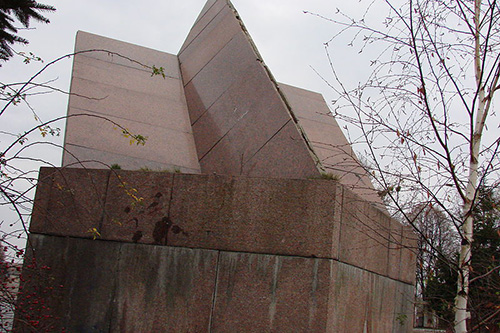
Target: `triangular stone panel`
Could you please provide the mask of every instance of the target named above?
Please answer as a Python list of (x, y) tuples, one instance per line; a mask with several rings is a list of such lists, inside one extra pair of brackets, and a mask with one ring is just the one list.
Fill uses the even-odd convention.
[(312, 151), (298, 129), (287, 103), (279, 92), (276, 83), (265, 66), (234, 7), (226, 0), (220, 0), (213, 2), (208, 2), (191, 31), (179, 54), (182, 75), (201, 168), (204, 173), (214, 172), (223, 174), (296, 178), (315, 177), (321, 175)]

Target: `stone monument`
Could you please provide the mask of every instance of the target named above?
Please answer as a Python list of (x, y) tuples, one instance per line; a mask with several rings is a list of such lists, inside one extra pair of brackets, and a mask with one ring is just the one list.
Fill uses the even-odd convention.
[[(276, 82), (253, 43), (238, 13), (228, 0), (208, 0), (177, 56), (82, 32), (77, 34), (62, 168), (41, 168), (30, 229), (29, 245), (23, 273), (25, 284), (19, 301), (30, 306), (34, 315), (17, 312), (17, 329), (29, 331), (35, 324), (59, 331), (202, 332), (410, 332), (412, 327), (415, 237), (408, 228), (391, 219), (320, 94)], [(122, 128), (149, 137), (145, 146), (130, 144), (122, 135)], [(151, 67), (163, 67), (163, 75), (151, 76)]]

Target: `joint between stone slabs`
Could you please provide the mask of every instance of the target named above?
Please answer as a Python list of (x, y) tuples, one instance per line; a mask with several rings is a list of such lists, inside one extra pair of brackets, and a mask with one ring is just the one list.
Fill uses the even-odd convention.
[[(221, 253), (251, 254), (256, 255), (276, 256), (292, 258), (311, 259), (329, 260), (333, 262), (337, 262), (349, 266), (374, 274), (378, 276), (387, 278), (391, 280), (403, 283), (408, 285), (412, 285), (414, 284), (401, 280), (373, 271), (369, 269), (365, 268), (330, 257), (312, 256), (305, 256), (288, 254), (276, 253), (264, 253), (260, 252), (240, 251), (219, 249), (215, 249), (183, 246), (167, 245), (150, 244), (144, 243), (139, 244), (131, 243), (125, 243), (130, 245), (151, 246), (159, 246), (163, 247), (167, 246), (173, 248), (181, 248), (195, 250), (214, 251), (218, 251), (218, 259)], [(121, 241), (115, 240), (97, 239), (93, 240), (89, 238), (76, 237), (72, 236), (67, 236), (46, 234), (36, 233), (30, 233), (35, 235), (38, 234), (44, 236), (57, 237), (71, 239), (78, 239), (94, 241), (105, 242), (111, 242), (125, 244)]]
[(218, 251), (217, 255), (216, 264), (216, 271), (214, 284), (214, 288), (212, 300), (211, 309), (209, 319), (208, 333), (212, 332), (213, 317), (214, 317), (216, 302), (217, 298), (218, 286), (220, 267), (220, 259), (221, 251)]
[[(98, 228), (98, 232), (101, 233), (102, 233), (102, 229), (103, 227), (104, 221), (106, 214), (106, 204), (108, 195), (108, 191), (111, 177), (111, 174), (114, 172), (111, 170), (109, 170), (107, 177), (106, 185), (105, 188), (104, 193), (105, 193), (102, 204), (102, 208), (101, 215)], [(115, 175), (117, 176), (116, 172)]]

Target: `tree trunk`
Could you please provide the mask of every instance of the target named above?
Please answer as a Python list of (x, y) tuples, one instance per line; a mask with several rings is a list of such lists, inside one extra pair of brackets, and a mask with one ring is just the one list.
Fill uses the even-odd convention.
[(469, 173), (465, 199), (462, 212), (464, 219), (461, 229), (462, 233), (462, 243), (460, 252), (458, 273), (457, 294), (455, 301), (455, 333), (467, 333), (467, 319), (469, 319), (469, 313), (467, 309), (469, 290), (469, 279), (471, 268), (471, 250), (473, 238), (473, 226), (474, 222), (472, 212), (477, 186), (478, 178), (479, 150), (486, 117), (485, 116), (486, 109), (485, 88), (482, 82), (482, 77), (480, 39), (480, 26), (481, 0), (475, 0), (475, 14), (474, 18), (475, 28), (475, 44), (474, 63), (478, 100), (474, 126), (471, 130), (469, 169)]

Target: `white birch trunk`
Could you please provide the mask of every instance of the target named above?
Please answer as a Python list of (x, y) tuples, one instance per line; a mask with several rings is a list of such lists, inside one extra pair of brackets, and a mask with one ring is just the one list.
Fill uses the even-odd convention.
[(470, 146), (469, 173), (465, 201), (463, 205), (463, 212), (464, 221), (461, 229), (463, 237), (460, 251), (458, 277), (457, 295), (455, 301), (455, 333), (467, 333), (467, 320), (469, 316), (467, 309), (469, 290), (469, 277), (471, 270), (471, 247), (473, 239), (473, 217), (471, 213), (473, 202), (477, 188), (478, 176), (479, 152), (483, 130), (486, 118), (484, 114), (486, 110), (485, 88), (482, 82), (481, 73), (480, 26), (481, 0), (475, 0), (475, 47), (474, 60), (476, 83), (478, 91), (478, 104), (475, 117), (474, 129), (472, 134)]

